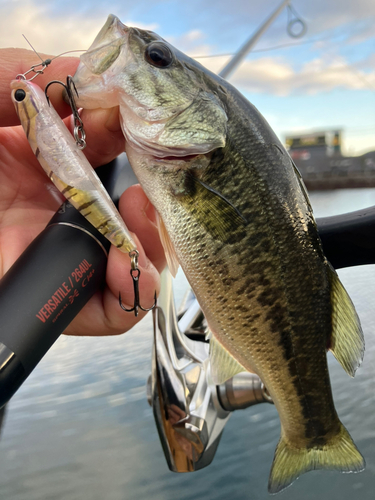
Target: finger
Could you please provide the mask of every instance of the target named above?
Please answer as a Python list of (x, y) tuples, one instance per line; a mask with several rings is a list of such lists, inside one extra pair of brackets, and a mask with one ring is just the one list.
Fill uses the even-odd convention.
[(165, 254), (159, 236), (156, 220), (156, 212), (140, 185), (137, 184), (127, 189), (120, 198), (119, 206), (120, 212), (129, 230), (137, 234), (147, 255), (159, 272), (163, 270), (166, 265)]
[[(141, 272), (139, 279), (140, 305), (147, 310), (154, 304), (155, 291), (158, 295), (160, 285), (159, 274), (166, 264), (163, 249), (155, 222), (154, 210), (141, 187), (137, 185), (129, 188), (120, 199), (120, 212), (130, 231), (136, 231), (136, 241), (139, 254), (139, 268)], [(124, 331), (125, 321), (128, 329), (138, 321), (131, 313), (125, 313), (127, 317), (124, 318), (124, 311), (119, 308), (118, 297), (120, 291), (123, 304), (129, 309), (134, 306), (134, 288), (130, 273), (130, 258), (124, 259), (124, 254), (112, 246), (109, 257), (107, 272), (107, 282), (108, 288), (103, 295), (103, 304), (109, 321), (108, 325), (116, 332)], [(144, 312), (140, 311), (140, 318), (144, 317)]]
[[(82, 110), (80, 114), (83, 124), (84, 130), (86, 134), (86, 147), (83, 151), (91, 165), (95, 167), (108, 163), (125, 151), (125, 139), (121, 129), (119, 118), (119, 110), (116, 106), (115, 108)], [(73, 132), (74, 126), (72, 116), (64, 120), (68, 128)]]
[[(133, 283), (130, 273), (131, 266), (129, 256), (112, 246), (109, 253), (106, 278), (107, 286), (101, 294), (96, 294), (83, 309), (79, 315), (64, 333), (71, 335), (95, 336), (120, 334), (132, 328), (146, 313), (140, 309), (138, 318), (132, 312), (126, 312), (119, 306), (119, 292), (124, 306), (130, 310), (134, 304), (134, 294)], [(156, 269), (146, 255), (139, 241), (134, 236), (139, 254), (139, 261), (138, 265), (140, 270), (139, 282), (140, 304), (145, 308), (150, 308), (154, 303), (154, 294), (159, 292), (160, 285), (159, 274)]]
[[(84, 152), (90, 162), (94, 167), (107, 163), (124, 151), (125, 141), (121, 129), (117, 109), (108, 109), (84, 110), (81, 114), (87, 138), (87, 147)], [(34, 64), (40, 62), (34, 52), (22, 49), (0, 49), (0, 63), (4, 69), (0, 74), (0, 107), (2, 111), (0, 118), (0, 126), (11, 126), (20, 124), (10, 97), (10, 82), (19, 74), (23, 74)], [(49, 66), (45, 69), (43, 74), (37, 76), (35, 81), (42, 89), (53, 80), (66, 81), (67, 75), (74, 74), (79, 62), (79, 58), (62, 57), (53, 60)], [(54, 107), (62, 118), (71, 115), (71, 108), (62, 98), (62, 87), (58, 85), (51, 85), (48, 89), (48, 94)], [(68, 128), (73, 131), (72, 120), (70, 116), (65, 122)], [(42, 59), (52, 57), (41, 53)]]
[[(122, 333), (128, 330), (146, 314), (141, 311), (137, 319), (133, 313), (126, 313), (120, 308), (118, 298), (121, 291), (122, 300), (127, 308), (132, 308), (134, 301), (134, 293), (133, 284), (130, 274), (130, 257), (112, 246), (109, 255), (106, 280), (108, 286), (104, 292), (96, 294), (84, 308), (65, 333), (76, 335), (110, 335)], [(140, 253), (139, 260), (139, 266), (141, 273), (139, 281), (141, 305), (145, 308), (152, 307), (154, 300), (154, 293), (159, 291), (159, 272), (166, 266), (164, 252), (160, 241), (155, 221), (155, 214), (154, 209), (140, 186), (136, 185), (128, 188), (122, 196), (119, 203), (120, 212), (130, 230), (137, 232), (136, 241), (140, 242), (137, 246)], [(91, 328), (87, 327), (89, 317)]]
[[(19, 121), (10, 97), (10, 82), (15, 79), (18, 74), (22, 74), (29, 70), (32, 65), (42, 62), (34, 52), (23, 49), (8, 48), (10, 49), (0, 49), (0, 63), (2, 70), (0, 73), (0, 107), (1, 111), (0, 122), (0, 126), (9, 126), (18, 125)], [(43, 90), (48, 83), (53, 80), (58, 80), (65, 82), (68, 75), (74, 75), (79, 62), (79, 58), (67, 57), (61, 57), (53, 60), (49, 66), (44, 70), (44, 74), (38, 75), (35, 81)], [(53, 85), (47, 90), (54, 107), (61, 116), (68, 116), (71, 112), (69, 105), (63, 101), (62, 94), (62, 88), (58, 85)], [(41, 54), (42, 59), (54, 57)]]
[[(123, 254), (113, 246), (110, 252), (110, 258), (109, 262), (110, 266), (107, 270), (107, 283), (108, 287), (104, 294), (104, 307), (112, 325), (117, 329), (122, 326), (124, 319), (124, 314), (131, 317), (126, 319), (132, 326), (138, 321), (135, 317), (134, 313), (125, 313), (119, 306), (119, 293), (121, 293), (121, 299), (124, 306), (128, 309), (133, 308), (135, 296), (133, 280), (130, 271), (130, 260), (129, 256), (124, 263)], [(155, 294), (158, 295), (160, 288), (160, 277), (158, 271), (147, 256), (141, 244), (135, 235), (136, 246), (139, 253), (138, 267), (140, 272), (138, 282), (139, 288), (140, 306), (145, 309), (151, 308), (155, 301)], [(140, 311), (140, 319), (144, 316), (146, 312)]]

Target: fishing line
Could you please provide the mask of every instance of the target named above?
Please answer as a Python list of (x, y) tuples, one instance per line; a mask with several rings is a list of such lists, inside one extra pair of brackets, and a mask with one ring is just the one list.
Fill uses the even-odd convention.
[[(250, 52), (254, 53), (261, 52), (265, 52), (279, 49), (287, 47), (297, 46), (317, 42), (325, 41), (330, 40), (341, 37), (341, 34), (337, 37), (333, 37), (329, 36), (321, 38), (313, 39), (295, 43), (296, 42), (291, 42), (274, 46), (259, 49), (255, 49)], [(203, 55), (193, 56), (189, 56), (195, 59), (208, 58), (228, 56), (233, 56), (235, 53), (218, 53), (220, 54)]]
[[(26, 80), (26, 76), (31, 72), (36, 73), (28, 80), (30, 81), (37, 77), (38, 75), (43, 74), (44, 70), (50, 65), (52, 61), (61, 56), (69, 53), (76, 52), (85, 52), (86, 49), (77, 49), (69, 51), (66, 51), (58, 55), (51, 58), (48, 58), (44, 60), (42, 58), (26, 37), (23, 33), (22, 35), (26, 41), (41, 61), (41, 63), (36, 64), (32, 66), (28, 71), (23, 74), (19, 74), (16, 78), (21, 78)], [(38, 70), (37, 68), (41, 66)]]
[(23, 33), (22, 35), (26, 41), (30, 46), (32, 49), (42, 62), (43, 63), (44, 61), (43, 60), (39, 54), (35, 49), (30, 42)]
[[(51, 58), (50, 61), (51, 61), (64, 55), (67, 54), (75, 52), (84, 52), (88, 49), (76, 49), (72, 50), (63, 52), (58, 55)], [(24, 34), (22, 34), (22, 35), (35, 53), (43, 63), (44, 61), (42, 58)]]
[(61, 53), (58, 55), (53, 57), (51, 60), (52, 61), (57, 58), (63, 56), (63, 55), (75, 52), (85, 52), (88, 50), (86, 49), (76, 49), (74, 50), (66, 51), (62, 53)]

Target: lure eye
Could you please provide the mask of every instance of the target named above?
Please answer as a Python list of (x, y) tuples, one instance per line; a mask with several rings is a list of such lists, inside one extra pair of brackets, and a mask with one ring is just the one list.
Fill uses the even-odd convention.
[(20, 102), (24, 100), (26, 96), (26, 92), (22, 89), (17, 89), (14, 94), (14, 97), (17, 102)]
[(167, 68), (172, 64), (173, 60), (173, 56), (171, 50), (165, 44), (158, 42), (149, 45), (146, 49), (145, 54), (145, 58), (147, 62), (156, 67), (163, 68)]

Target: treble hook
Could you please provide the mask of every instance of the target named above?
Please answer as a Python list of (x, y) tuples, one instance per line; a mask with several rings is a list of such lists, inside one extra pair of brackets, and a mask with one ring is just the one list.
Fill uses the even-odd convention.
[(133, 282), (134, 292), (134, 305), (132, 309), (128, 309), (122, 304), (121, 293), (119, 293), (119, 304), (122, 309), (127, 312), (132, 312), (133, 310), (135, 315), (137, 318), (140, 309), (146, 312), (153, 310), (157, 306), (157, 301), (156, 290), (154, 296), (154, 304), (148, 309), (144, 308), (140, 305), (139, 288), (139, 279), (141, 272), (138, 267), (138, 260), (139, 252), (136, 250), (134, 250), (129, 253), (131, 260), (131, 267), (130, 274), (132, 278)]
[(67, 92), (67, 96), (71, 107), (74, 119), (74, 135), (77, 145), (80, 149), (84, 149), (86, 146), (86, 135), (84, 130), (83, 123), (78, 111), (73, 94), (72, 89), (73, 88), (77, 97), (79, 97), (78, 92), (72, 77), (68, 74), (66, 88)]
[(47, 92), (49, 86), (55, 83), (62, 85), (64, 87), (72, 112), (74, 120), (74, 129), (73, 134), (78, 148), (82, 150), (86, 147), (86, 132), (85, 134), (83, 123), (78, 111), (73, 94), (72, 89), (73, 88), (78, 98), (78, 92), (74, 83), (73, 78), (69, 75), (67, 78), (67, 82), (65, 85), (63, 82), (56, 80), (49, 82), (45, 88), (45, 94), (48, 104), (51, 104)]

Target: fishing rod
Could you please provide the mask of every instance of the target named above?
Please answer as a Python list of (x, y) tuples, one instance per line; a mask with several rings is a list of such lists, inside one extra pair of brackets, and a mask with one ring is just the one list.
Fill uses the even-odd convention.
[(294, 38), (298, 38), (304, 35), (307, 29), (306, 24), (298, 15), (291, 5), (291, 0), (283, 0), (279, 6), (270, 15), (262, 24), (238, 50), (232, 57), (225, 66), (218, 74), (222, 78), (227, 79), (234, 72), (254, 46), (262, 35), (279, 15), (286, 6), (288, 9), (288, 16), (287, 31), (290, 36)]
[(375, 264), (375, 205), (368, 208), (352, 212), (329, 217), (319, 218), (317, 220), (319, 234), (322, 241), (324, 252), (327, 258), (335, 269), (371, 264)]
[[(107, 258), (110, 242), (98, 231), (68, 202), (64, 202), (41, 233), (35, 238), (0, 281), (0, 408), (7, 403), (57, 339), (97, 290), (104, 286)], [(96, 170), (111, 197), (117, 199), (116, 183), (122, 169), (121, 156), (111, 163)], [(134, 183), (134, 176), (130, 182)]]

